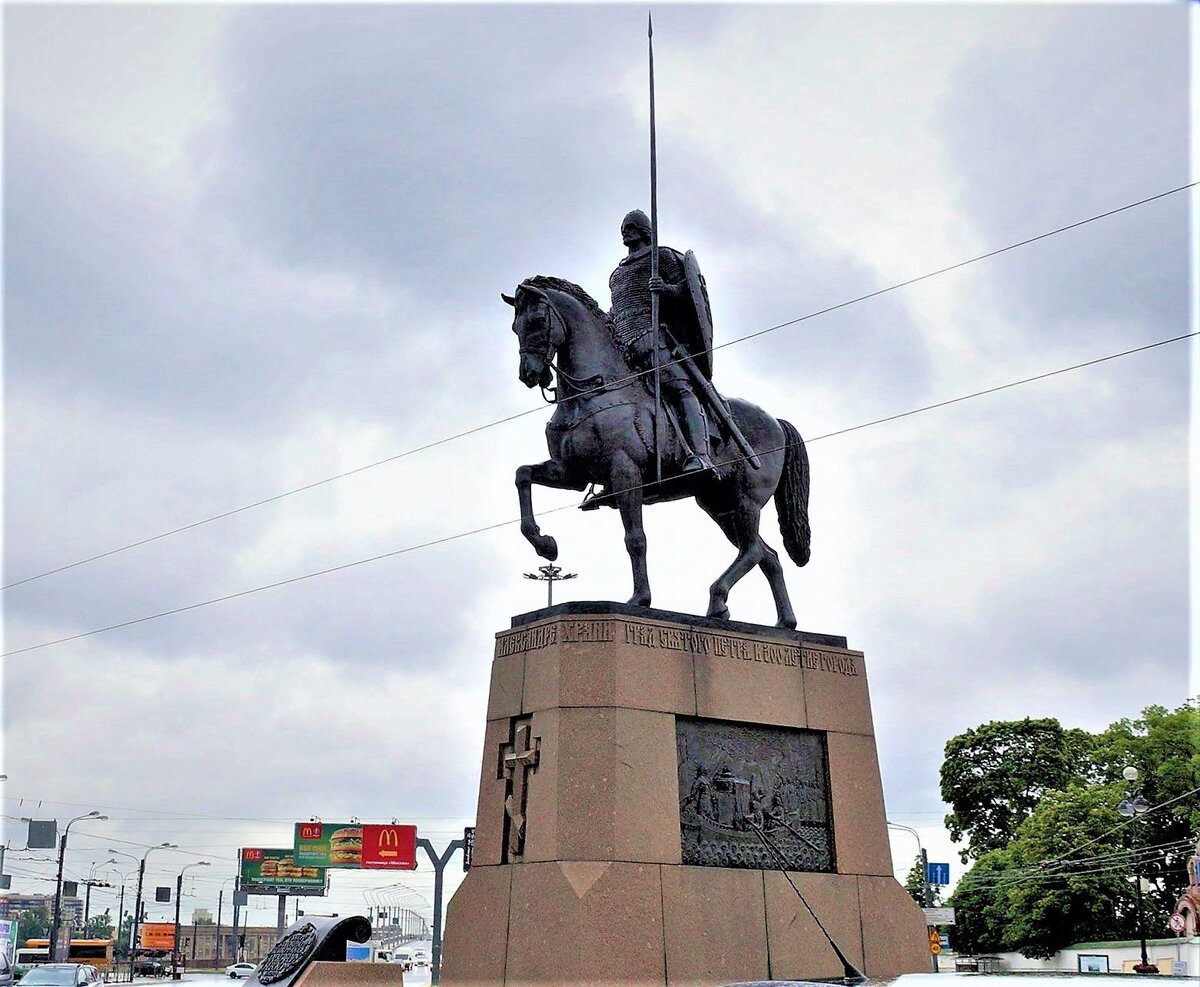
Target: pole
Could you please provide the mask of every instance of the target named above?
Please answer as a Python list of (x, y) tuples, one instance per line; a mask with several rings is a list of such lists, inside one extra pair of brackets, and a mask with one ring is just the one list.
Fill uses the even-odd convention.
[(218, 906), (215, 934), (214, 954), (216, 962), (216, 966), (220, 967), (221, 951), (221, 932), (223, 901), (223, 886), (219, 889)]
[(443, 875), (445, 868), (455, 851), (463, 848), (464, 842), (460, 839), (451, 841), (444, 852), (439, 857), (429, 839), (419, 838), (416, 845), (424, 850), (434, 868), (435, 873), (434, 878), (433, 924), (431, 958), (431, 986), (440, 983), (440, 973), (442, 920)]
[(177, 877), (174, 928), (174, 937), (172, 953), (172, 980), (179, 979), (178, 966), (180, 927), (180, 919), (183, 871)]
[[(656, 124), (652, 16), (648, 14), (649, 97), (650, 117), (650, 199), (651, 239), (651, 278), (657, 278), (659, 273), (658, 266), (659, 253), (658, 238), (657, 207)], [(660, 347), (660, 318), (658, 293), (651, 291), (651, 328), (654, 335), (654, 387), (655, 409), (655, 481), (661, 484), (662, 476), (661, 451), (661, 390), (659, 357)]]
[(70, 824), (68, 823), (60, 840), (57, 869), (56, 888), (54, 903), (48, 955), (52, 962), (60, 962), (59, 947), (58, 941), (60, 923), (62, 888), (65, 853)]
[[(922, 872), (922, 905), (927, 908), (932, 907), (929, 875), (928, 854), (923, 845), (920, 849), (920, 857)], [(935, 952), (932, 956), (932, 968), (934, 973), (939, 972), (939, 958)], [(927, 930), (932, 933), (935, 927), (927, 925)]]
[(135, 897), (133, 923), (131, 927), (130, 946), (130, 978), (132, 983), (135, 972), (135, 967), (139, 927), (141, 918), (141, 904), (145, 866), (145, 856), (139, 862), (137, 890)]
[(278, 894), (277, 924), (277, 939), (282, 938), (287, 923), (286, 906), (288, 897), (284, 894)]
[[(1138, 835), (1137, 831), (1139, 820), (1135, 813), (1130, 826), (1132, 844), (1134, 853), (1133, 867), (1135, 880), (1135, 887), (1138, 927), (1140, 941), (1141, 961), (1141, 969), (1136, 969), (1137, 973), (1148, 973), (1152, 970), (1148, 957), (1144, 920), (1143, 900)], [(1158, 973), (1157, 968), (1153, 968), (1153, 972)]]
[(117, 943), (119, 944), (121, 935), (124, 930), (124, 907), (125, 881), (123, 877), (121, 884), (119, 898), (117, 936)]
[(233, 907), (232, 930), (232, 956), (235, 962), (237, 962), (239, 940), (238, 942), (240, 906), (239, 904), (240, 874), (235, 880), (234, 884)]

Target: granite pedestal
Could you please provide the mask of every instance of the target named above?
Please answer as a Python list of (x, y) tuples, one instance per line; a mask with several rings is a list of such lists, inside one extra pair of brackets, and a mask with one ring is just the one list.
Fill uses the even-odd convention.
[(863, 654), (847, 649), (845, 639), (604, 603), (572, 603), (524, 615), (496, 637), (472, 868), (448, 906), (442, 961), (444, 984), (723, 984), (741, 981), (840, 977), (844, 969), (800, 899), (801, 895), (851, 962), (873, 979), (929, 969), (928, 943), (921, 911), (893, 877)]

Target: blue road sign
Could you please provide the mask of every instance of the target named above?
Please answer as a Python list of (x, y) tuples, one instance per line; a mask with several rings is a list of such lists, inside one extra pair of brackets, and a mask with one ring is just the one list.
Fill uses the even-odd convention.
[(947, 886), (950, 882), (950, 867), (949, 863), (939, 863), (929, 862), (927, 865), (927, 880), (930, 885), (941, 886)]

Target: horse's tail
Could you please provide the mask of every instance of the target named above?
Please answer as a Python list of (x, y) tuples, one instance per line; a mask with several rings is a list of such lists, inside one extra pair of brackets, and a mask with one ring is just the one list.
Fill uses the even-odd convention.
[(810, 473), (808, 456), (803, 440), (795, 427), (780, 418), (779, 423), (783, 431), (786, 444), (783, 472), (775, 492), (775, 501), (784, 545), (788, 555), (798, 567), (808, 564), (811, 551), (811, 534), (808, 516), (808, 505), (810, 489)]

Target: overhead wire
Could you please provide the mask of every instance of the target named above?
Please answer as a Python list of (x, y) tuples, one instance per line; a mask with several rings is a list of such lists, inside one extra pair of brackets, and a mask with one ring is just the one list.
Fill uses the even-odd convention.
[[(5, 591), (179, 534), (408, 457), (542, 411), (544, 406), (537, 406), (422, 444), (393, 455), (159, 533), (91, 556), (0, 585), (0, 591)], [(1123, 205), (887, 286), (713, 346), (715, 352), (913, 285), (1153, 202), (1198, 186), (1200, 182), (1191, 182)], [(661, 369), (664, 365), (628, 375), (625, 381), (632, 381)], [(665, 367), (682, 362), (682, 358), (668, 362)], [(577, 398), (585, 397), (592, 392), (584, 390)]]
[[(449, 543), (523, 522), (527, 517), (511, 518), (417, 543), (397, 549), (193, 603), (5, 652), (0, 657), (11, 657), (218, 604), (421, 550)], [(999, 385), (820, 435), (807, 440), (807, 444), (891, 422), (972, 399), (1092, 366), (1198, 336), (1199, 331), (1179, 335)], [(536, 512), (539, 517), (572, 509), (578, 505), (572, 502)], [(629, 493), (654, 485), (653, 480), (609, 494)], [(775, 448), (757, 450), (759, 456), (787, 450), (787, 443)], [(748, 457), (739, 457), (721, 464), (727, 467), (746, 461)]]

